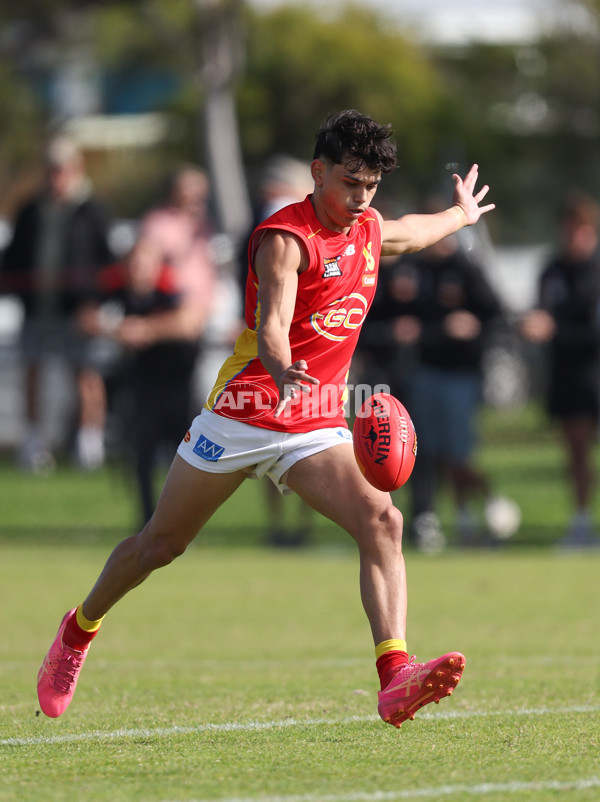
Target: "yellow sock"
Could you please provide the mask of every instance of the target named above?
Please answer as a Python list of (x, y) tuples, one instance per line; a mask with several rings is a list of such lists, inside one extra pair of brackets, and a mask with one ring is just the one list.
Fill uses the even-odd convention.
[(376, 666), (379, 676), (382, 691), (386, 688), (394, 677), (402, 667), (408, 663), (407, 645), (405, 639), (391, 639), (380, 642), (375, 648), (376, 660)]
[(104, 616), (97, 620), (91, 621), (85, 617), (82, 611), (82, 605), (78, 605), (76, 612), (76, 621), (79, 627), (86, 632), (96, 632), (100, 627), (103, 620)]
[(380, 642), (375, 648), (376, 659), (379, 659), (383, 655), (391, 651), (398, 651), (407, 652), (407, 645), (406, 640), (400, 639), (390, 639)]

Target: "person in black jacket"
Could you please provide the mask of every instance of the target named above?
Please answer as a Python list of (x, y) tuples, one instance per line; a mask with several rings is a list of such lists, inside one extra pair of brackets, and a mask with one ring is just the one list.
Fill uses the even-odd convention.
[(70, 139), (61, 136), (50, 140), (45, 153), (46, 185), (41, 192), (27, 201), (17, 213), (11, 240), (5, 252), (0, 273), (2, 292), (20, 298), (25, 312), (21, 339), (22, 353), (25, 368), (25, 411), (27, 426), (18, 458), (23, 469), (38, 471), (53, 466), (53, 459), (42, 432), (43, 402), (41, 395), (42, 368), (49, 356), (66, 359), (75, 372), (79, 404), (78, 432), (76, 442), (76, 458), (83, 468), (95, 468), (103, 462), (104, 386), (98, 374), (88, 363), (84, 343), (73, 327), (73, 314), (94, 285), (98, 270), (112, 260), (108, 237), (108, 218), (101, 204), (95, 199), (80, 150)]
[[(405, 403), (414, 422), (418, 439), (418, 454), (409, 486), (412, 497), (412, 520), (408, 535), (413, 544), (424, 551), (437, 551), (446, 546), (435, 505), (438, 482), (443, 474), (449, 481), (457, 509), (457, 529), (461, 545), (474, 545), (479, 542), (485, 526), (489, 537), (508, 537), (519, 523), (519, 512), (513, 501), (493, 496), (489, 479), (476, 464), (477, 416), (482, 399), (482, 357), (491, 326), (501, 320), (502, 312), (499, 300), (480, 267), (460, 249), (457, 237), (451, 236), (416, 255), (405, 255), (382, 272), (380, 290), (369, 321), (367, 333), (362, 343), (386, 369), (378, 374), (389, 382), (392, 393)], [(484, 502), (485, 522), (479, 523), (472, 503), (478, 499)]]
[(600, 256), (599, 251), (600, 208), (593, 198), (575, 191), (568, 199), (561, 213), (561, 246), (540, 274), (537, 306), (522, 320), (522, 332), (527, 339), (545, 345), (549, 359), (549, 371), (546, 398), (547, 412), (560, 424), (567, 456), (575, 510), (562, 544), (574, 547), (591, 545), (599, 542), (594, 534), (590, 510), (595, 482), (592, 459), (600, 414), (599, 388), (600, 350), (599, 326), (600, 306)]

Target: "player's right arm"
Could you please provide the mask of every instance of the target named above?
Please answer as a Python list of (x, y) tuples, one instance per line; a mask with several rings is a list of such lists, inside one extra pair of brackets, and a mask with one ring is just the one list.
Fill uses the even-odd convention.
[(304, 359), (293, 363), (289, 337), (289, 332), (295, 308), (299, 273), (306, 268), (306, 255), (298, 239), (288, 232), (267, 230), (264, 234), (255, 254), (253, 264), (258, 280), (258, 299), (260, 311), (260, 319), (257, 333), (259, 358), (278, 386), (280, 399), (275, 415), (279, 415), (297, 392), (308, 391), (307, 384), (318, 384), (318, 380), (307, 373), (308, 366)]

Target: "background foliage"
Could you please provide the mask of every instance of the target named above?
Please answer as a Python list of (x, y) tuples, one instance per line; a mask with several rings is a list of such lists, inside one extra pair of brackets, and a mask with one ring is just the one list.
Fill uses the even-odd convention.
[(214, 47), (218, 25), (232, 30), (234, 68), (227, 88), (235, 94), (243, 156), (251, 184), (263, 161), (274, 151), (309, 159), (315, 129), (329, 111), (352, 105), (394, 126), (402, 158), (401, 170), (385, 185), (387, 194), (409, 206), (429, 191), (450, 191), (444, 163), (479, 161), (500, 210), (491, 223), (496, 241), (535, 242), (551, 238), (554, 210), (567, 188), (576, 184), (598, 195), (600, 184), (600, 96), (599, 1), (569, 0), (563, 4), (564, 25), (543, 30), (537, 42), (511, 45), (474, 44), (458, 48), (426, 46), (409, 29), (355, 3), (325, 10), (315, 4), (295, 3), (266, 9), (236, 0), (150, 0), (91, 2), (29, 0), (0, 7), (0, 85), (5, 123), (0, 128), (0, 185), (4, 214), (14, 178), (31, 164), (48, 129), (61, 124), (52, 100), (52, 76), (69, 62), (87, 60), (98, 74), (100, 113), (122, 113), (125, 96), (132, 110), (168, 112), (172, 134), (154, 154), (132, 154), (131, 169), (100, 175), (118, 214), (135, 214), (144, 206), (162, 168), (174, 159), (206, 160), (203, 108), (208, 73), (224, 55)]

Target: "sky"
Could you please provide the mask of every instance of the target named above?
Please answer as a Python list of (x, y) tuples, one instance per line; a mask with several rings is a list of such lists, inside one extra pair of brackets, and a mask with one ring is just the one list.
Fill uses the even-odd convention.
[[(424, 39), (440, 43), (459, 44), (475, 40), (490, 42), (527, 42), (552, 18), (552, 10), (560, 8), (560, 0), (361, 0), (361, 4), (378, 10), (390, 18), (405, 22), (423, 32)], [(284, 0), (250, 0), (255, 6), (266, 7), (283, 4)], [(328, 6), (333, 5), (337, 0), (328, 0)]]

